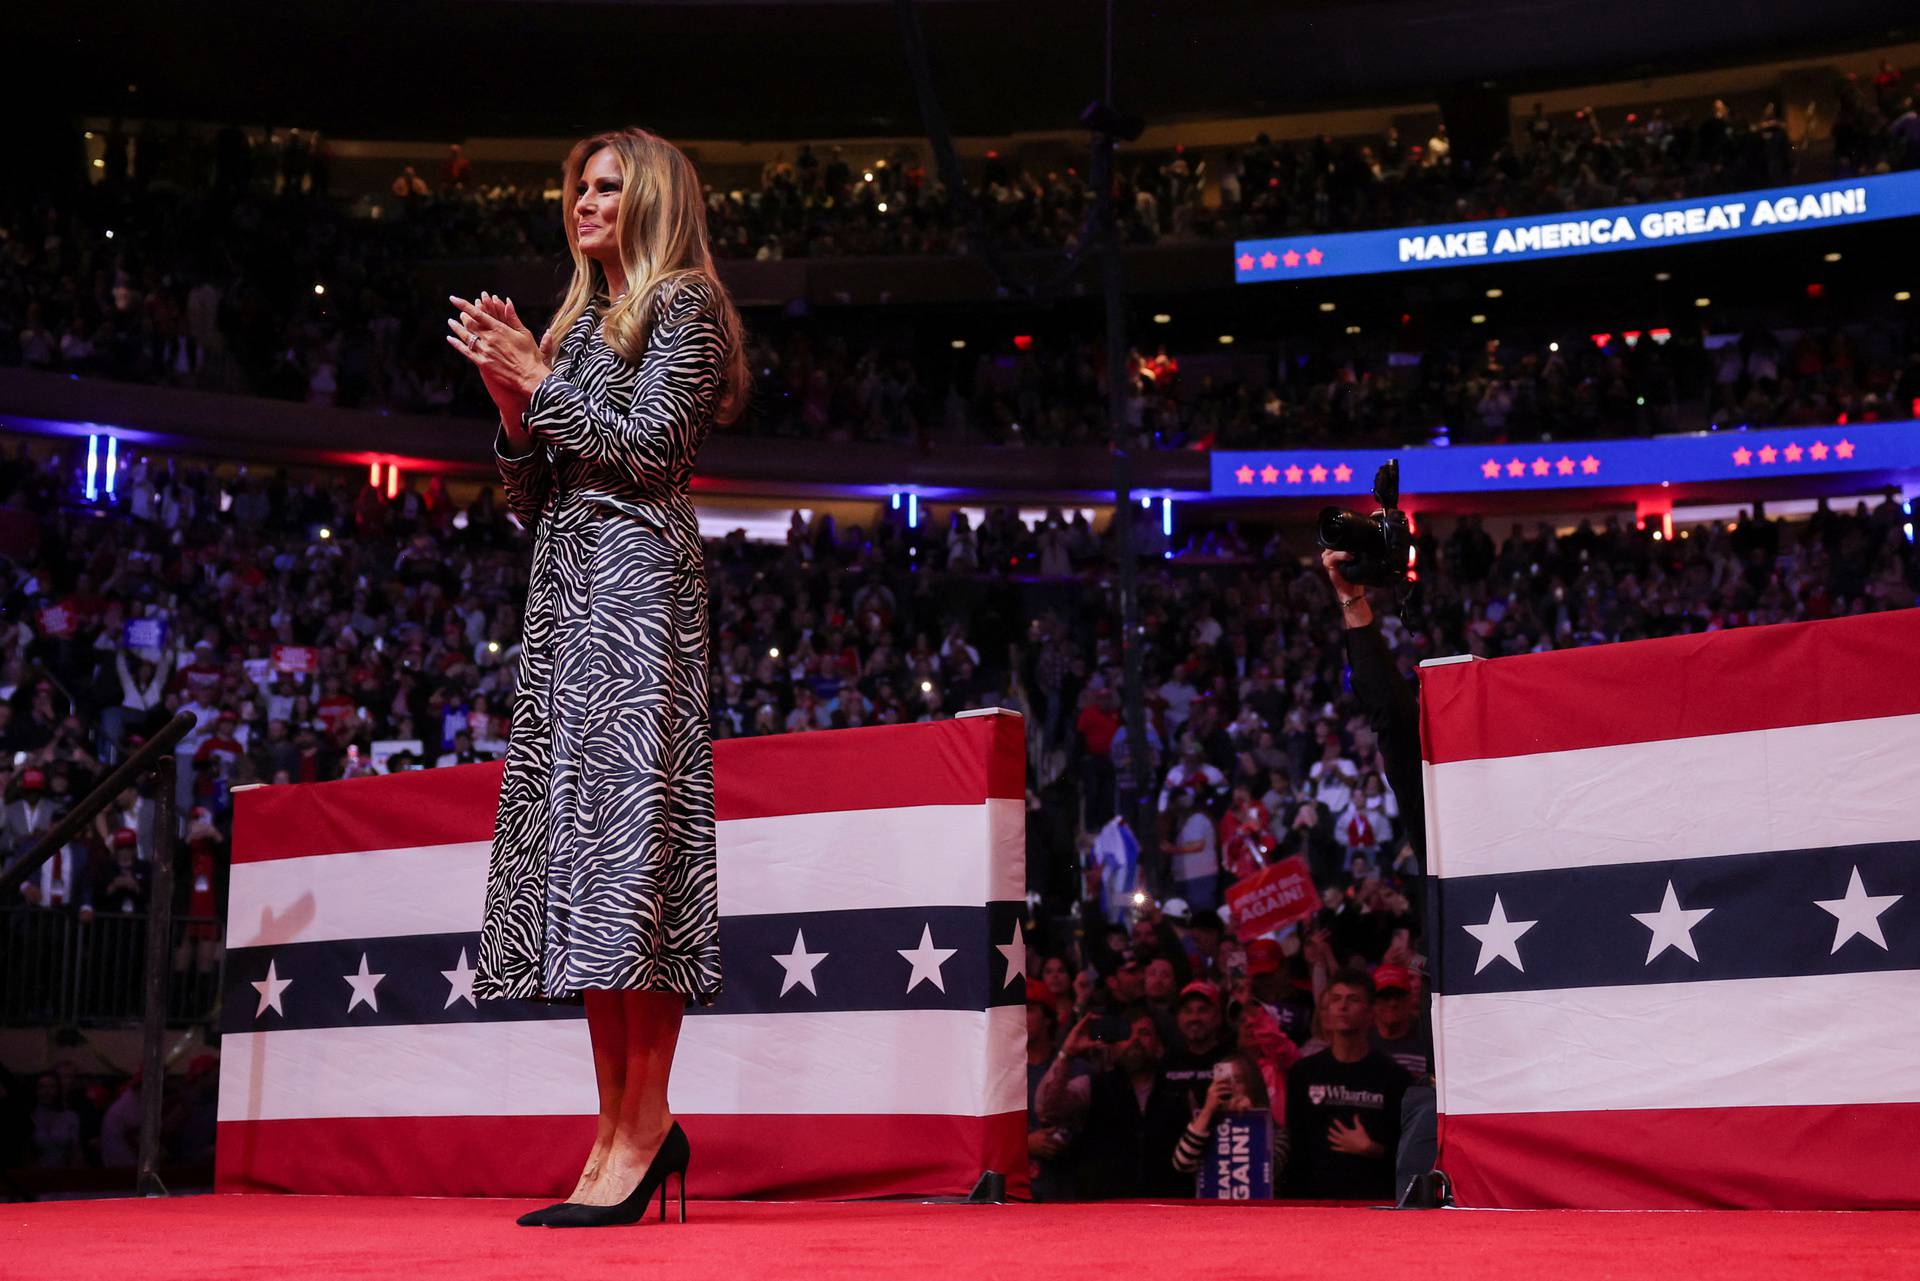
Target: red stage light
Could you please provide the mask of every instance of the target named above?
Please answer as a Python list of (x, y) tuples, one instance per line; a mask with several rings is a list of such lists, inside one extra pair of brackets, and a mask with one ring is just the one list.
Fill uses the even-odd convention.
[(1025, 334), (1018, 334), (1013, 337), (1013, 343), (1016, 349), (1024, 351), (1030, 350), (1033, 344), (1033, 339), (1031, 335)]
[(1805, 288), (1806, 296), (1811, 299), (1816, 299), (1821, 298), (1824, 294), (1824, 284), (1817, 282), (1809, 282)]
[(1590, 341), (1598, 348), (1603, 350), (1611, 340), (1612, 336), (1611, 333), (1603, 332), (1590, 334)]
[(1641, 331), (1623, 331), (1622, 336), (1630, 348), (1636, 347), (1641, 335)]

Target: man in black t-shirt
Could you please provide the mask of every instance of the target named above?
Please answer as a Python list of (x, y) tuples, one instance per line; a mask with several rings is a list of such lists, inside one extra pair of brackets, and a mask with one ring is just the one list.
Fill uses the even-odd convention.
[(1321, 1019), (1330, 1048), (1300, 1060), (1288, 1073), (1286, 1123), (1289, 1137), (1283, 1184), (1288, 1195), (1326, 1199), (1390, 1201), (1394, 1198), (1394, 1153), (1400, 1137), (1402, 1096), (1413, 1082), (1400, 1065), (1372, 1047), (1374, 986), (1368, 974), (1344, 968), (1333, 975), (1323, 998)]
[(1432, 1076), (1433, 1053), (1431, 1028), (1421, 1013), (1414, 991), (1416, 981), (1411, 970), (1399, 964), (1384, 963), (1375, 968), (1372, 975), (1375, 993), (1372, 1043), (1377, 1050), (1398, 1062), (1417, 1082), (1429, 1082)]
[(1220, 989), (1211, 982), (1196, 979), (1181, 990), (1177, 1010), (1177, 1026), (1179, 1040), (1170, 1045), (1161, 1063), (1161, 1077), (1168, 1089), (1177, 1096), (1185, 1098), (1192, 1112), (1200, 1109), (1211, 1085), (1214, 1065), (1231, 1052), (1223, 1030)]

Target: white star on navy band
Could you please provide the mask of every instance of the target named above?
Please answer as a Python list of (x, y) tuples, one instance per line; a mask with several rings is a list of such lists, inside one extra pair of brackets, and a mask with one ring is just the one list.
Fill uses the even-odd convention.
[(1026, 945), (1021, 923), (1016, 919), (1011, 943), (994, 945), (1006, 960), (1006, 972), (1005, 986), (1013, 986), (1024, 981), (1027, 976), (1027, 964)]
[[(368, 954), (362, 951), (357, 972), (341, 976), (351, 989), (346, 1008), (348, 1013), (363, 1004), (376, 1013), (379, 1009), (377, 987), (388, 975), (370, 972)], [(265, 979), (250, 984), (260, 995), (255, 1014), (256, 1021), (270, 1010), (285, 1016), (283, 999), (295, 980), (277, 976), (277, 961), (269, 959)], [(459, 999), (477, 1008), (473, 987), (476, 972), (469, 962), (467, 949), (461, 948), (453, 969), (440, 972), (450, 985), (444, 1007), (451, 1007)]]
[(773, 959), (783, 967), (784, 973), (780, 996), (784, 997), (795, 986), (801, 986), (817, 997), (818, 989), (815, 982), (814, 969), (830, 954), (826, 952), (815, 953), (807, 951), (803, 928), (796, 928), (793, 949), (785, 955), (774, 954)]
[(367, 953), (362, 951), (358, 973), (342, 976), (353, 990), (347, 1007), (349, 1014), (358, 1004), (365, 1003), (373, 1012), (378, 1013), (377, 985), (386, 975), (369, 973)]
[(1845, 943), (1857, 936), (1875, 944), (1883, 951), (1889, 950), (1878, 918), (1901, 899), (1902, 895), (1871, 896), (1866, 893), (1857, 864), (1852, 869), (1846, 893), (1842, 899), (1816, 901), (1816, 906), (1835, 917), (1836, 923), (1831, 953), (1837, 954)]
[[(1851, 942), (1859, 950), (1869, 945), (1887, 953), (1890, 949), (1881, 918), (1906, 896), (1896, 893), (1870, 894), (1858, 865), (1851, 867), (1844, 893), (1838, 898), (1810, 900), (1810, 905), (1832, 917), (1833, 934), (1829, 955), (1839, 955)], [(1648, 932), (1647, 948), (1642, 965), (1650, 967), (1669, 950), (1698, 964), (1703, 960), (1695, 933), (1720, 905), (1699, 902), (1697, 893), (1683, 900), (1672, 879), (1665, 879), (1658, 908), (1627, 914)], [(1520, 919), (1515, 913), (1523, 908), (1506, 903), (1502, 893), (1511, 894), (1512, 885), (1493, 895), (1484, 923), (1462, 922), (1459, 927), (1479, 944), (1473, 972), (1476, 976), (1501, 961), (1518, 974), (1526, 974), (1521, 939), (1542, 922), (1538, 919)], [(1548, 947), (1552, 940), (1543, 939), (1527, 947)], [(1710, 925), (1706, 933), (1710, 942), (1715, 938)], [(1727, 942), (1726, 931), (1720, 932), (1721, 943)]]
[(256, 1020), (270, 1009), (284, 1016), (285, 1012), (282, 999), (287, 989), (292, 986), (293, 979), (278, 979), (274, 962), (270, 960), (264, 981), (251, 983), (260, 994), (260, 1000), (255, 1015)]
[(467, 949), (461, 948), (455, 969), (442, 971), (450, 986), (444, 1008), (450, 1008), (460, 999), (477, 1008), (477, 1003), (474, 992), (475, 970), (469, 965)]
[(1712, 912), (1712, 907), (1685, 911), (1679, 904), (1673, 883), (1670, 879), (1666, 884), (1664, 897), (1658, 912), (1634, 913), (1633, 917), (1652, 932), (1645, 964), (1650, 965), (1659, 954), (1668, 948), (1674, 948), (1697, 962), (1699, 958), (1691, 933), (1692, 929)]
[[(882, 1001), (884, 1009), (905, 997), (909, 1005), (981, 999), (996, 1005), (1020, 1000), (1029, 972), (1029, 943), (1022, 920), (1011, 914), (1001, 916), (986, 939), (955, 922), (951, 909), (940, 909), (932, 916), (897, 917), (867, 938), (881, 955), (900, 958), (891, 972), (875, 953), (854, 947), (845, 926), (820, 926), (830, 937), (825, 947), (808, 941), (815, 922), (793, 923), (790, 947), (762, 952), (771, 963), (759, 998), (744, 981), (740, 992), (760, 1008), (842, 1008), (844, 1002)], [(398, 938), (345, 948), (322, 942), (256, 950), (236, 978), (249, 984), (256, 994), (249, 1023), (258, 1027), (270, 1014), (288, 1020), (291, 1000), (294, 1027), (437, 1020), (434, 1011), (454, 1018), (469, 1010), (485, 1018), (528, 1018), (520, 1002), (491, 1003), (484, 1014), (478, 1001), (471, 942), (448, 936), (441, 951), (423, 939)], [(344, 997), (321, 1000), (322, 989), (304, 981), (344, 983)], [(824, 1007), (814, 1005), (825, 981), (830, 999)], [(563, 1007), (545, 1006), (538, 1016), (560, 1016)], [(956, 986), (954, 964), (969, 966)], [(324, 960), (310, 950), (316, 948), (333, 949)], [(310, 996), (288, 995), (297, 983)]]
[(911, 972), (906, 989), (909, 994), (923, 981), (944, 992), (945, 984), (941, 968), (959, 949), (936, 947), (933, 942), (930, 923), (924, 927), (919, 945), (913, 949), (897, 949), (900, 955), (911, 964)]
[(1480, 942), (1480, 950), (1474, 971), (1477, 975), (1495, 960), (1503, 960), (1511, 964), (1514, 969), (1524, 972), (1524, 966), (1518, 948), (1518, 940), (1539, 922), (1531, 920), (1519, 921), (1509, 920), (1500, 895), (1495, 893), (1489, 919), (1485, 924), (1462, 926), (1465, 930)]

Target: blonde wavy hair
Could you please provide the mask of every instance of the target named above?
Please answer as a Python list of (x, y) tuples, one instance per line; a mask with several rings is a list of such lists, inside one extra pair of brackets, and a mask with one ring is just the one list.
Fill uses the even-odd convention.
[[(559, 342), (591, 304), (602, 303), (602, 333), (607, 345), (624, 359), (637, 364), (648, 342), (658, 313), (688, 279), (704, 279), (714, 299), (713, 317), (724, 333), (727, 348), (714, 410), (715, 425), (733, 423), (745, 410), (750, 388), (743, 321), (714, 268), (700, 183), (694, 165), (680, 149), (651, 131), (634, 126), (586, 137), (572, 146), (562, 167), (562, 214), (575, 273), (539, 346), (550, 363), (557, 361)], [(605, 147), (613, 150), (622, 174), (622, 192), (615, 234), (628, 287), (619, 301), (612, 300), (605, 270), (580, 249), (575, 196), (590, 157)]]

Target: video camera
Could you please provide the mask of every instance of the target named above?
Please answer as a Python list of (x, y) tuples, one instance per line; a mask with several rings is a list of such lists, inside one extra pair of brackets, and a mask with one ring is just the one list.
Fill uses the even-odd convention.
[(1398, 508), (1399, 484), (1397, 460), (1388, 460), (1377, 469), (1373, 484), (1373, 496), (1381, 508), (1368, 517), (1334, 506), (1323, 507), (1318, 517), (1318, 543), (1321, 548), (1348, 552), (1352, 559), (1340, 567), (1341, 578), (1360, 586), (1382, 586), (1405, 583), (1409, 571), (1411, 547), (1410, 526), (1405, 512)]

